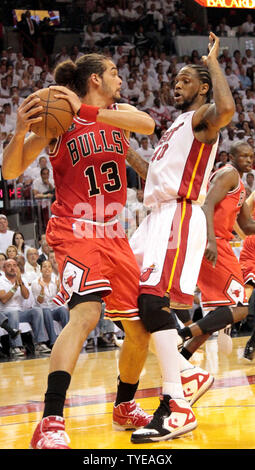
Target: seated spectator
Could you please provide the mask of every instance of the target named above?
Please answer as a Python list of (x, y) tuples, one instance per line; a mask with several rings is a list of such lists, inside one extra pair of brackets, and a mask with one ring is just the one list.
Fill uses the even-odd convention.
[(255, 190), (255, 177), (254, 172), (249, 172), (244, 175), (243, 180), (245, 187), (245, 189), (247, 189), (252, 192)]
[(41, 243), (41, 253), (38, 258), (37, 263), (41, 266), (43, 261), (48, 260), (49, 255), (50, 251), (52, 251), (51, 247), (50, 247), (45, 238)]
[(39, 257), (38, 250), (35, 248), (30, 247), (27, 251), (27, 259), (25, 262), (24, 270), (25, 272), (26, 279), (29, 285), (31, 285), (31, 284), (34, 279), (38, 279), (41, 273), (40, 266), (37, 262)]
[(14, 245), (9, 245), (6, 251), (6, 255), (7, 259), (15, 259), (18, 254), (18, 251), (16, 246)]
[(241, 24), (242, 33), (245, 35), (253, 35), (254, 31), (254, 27), (255, 25), (253, 21), (253, 18), (251, 14), (247, 14), (246, 20), (245, 22)]
[(137, 152), (145, 161), (149, 163), (154, 152), (154, 150), (149, 143), (149, 141), (147, 137), (142, 137), (141, 141), (141, 145), (138, 149)]
[[(12, 329), (17, 330), (19, 329), (19, 323), (26, 322), (30, 324), (33, 333), (35, 344), (35, 351), (39, 353), (49, 353), (50, 349), (45, 344), (47, 337), (45, 330), (42, 310), (35, 307), (23, 310), (24, 300), (29, 298), (29, 291), (25, 281), (24, 280), (21, 275), (16, 261), (12, 259), (7, 259), (4, 264), (4, 271), (5, 275), (0, 277), (0, 310), (8, 319), (9, 324)], [(14, 339), (10, 337), (11, 353), (14, 357), (20, 356), (24, 356), (24, 351), (22, 348), (22, 341), (21, 336), (19, 333)]]
[(54, 280), (52, 265), (50, 261), (47, 260), (42, 262), (41, 267), (41, 276), (37, 279), (32, 282), (32, 292), (37, 306), (41, 307), (43, 311), (45, 325), (47, 333), (49, 337), (49, 343), (51, 348), (55, 342), (57, 338), (57, 334), (56, 334), (53, 321), (57, 321), (61, 324), (62, 328), (68, 323), (69, 319), (69, 310), (65, 306), (61, 307), (57, 307), (53, 300), (59, 289), (59, 284), (55, 277)]
[(248, 88), (250, 89), (252, 86), (252, 82), (248, 76), (246, 74), (244, 67), (240, 66), (239, 69), (239, 73), (237, 74), (239, 81), (240, 79), (241, 88), (242, 90), (246, 90)]
[(226, 78), (230, 88), (232, 91), (233, 92), (240, 89), (240, 80), (237, 75), (234, 74), (230, 65), (227, 65), (225, 69)]
[(227, 152), (223, 150), (219, 152), (219, 157), (217, 162), (215, 166), (217, 170), (219, 168), (220, 168), (228, 163), (229, 159), (229, 156)]
[(22, 254), (26, 259), (27, 252), (30, 247), (30, 246), (27, 245), (25, 241), (24, 236), (21, 232), (14, 232), (12, 241), (12, 245), (13, 245), (17, 248), (18, 254)]
[(60, 52), (57, 53), (55, 57), (55, 65), (56, 65), (64, 61), (69, 60), (70, 60), (70, 56), (68, 52), (67, 46), (62, 46)]
[(0, 253), (0, 276), (4, 274), (4, 270), (3, 269), (4, 263), (7, 258), (5, 253)]
[(60, 277), (57, 262), (55, 256), (55, 252), (51, 249), (48, 256), (48, 260), (50, 261), (52, 266), (53, 274), (60, 284)]
[(10, 230), (9, 230), (7, 217), (3, 214), (0, 214), (0, 252), (5, 253), (8, 247), (8, 246), (12, 244), (12, 242), (14, 231)]
[(40, 172), (40, 177), (34, 180), (33, 183), (33, 195), (35, 199), (53, 199), (54, 195), (54, 187), (49, 178), (50, 178), (50, 173), (48, 168), (42, 168)]

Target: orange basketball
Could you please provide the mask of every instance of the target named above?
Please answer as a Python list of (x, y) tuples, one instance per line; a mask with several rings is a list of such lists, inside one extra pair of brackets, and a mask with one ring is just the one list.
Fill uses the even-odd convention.
[(48, 138), (54, 138), (59, 136), (63, 134), (70, 126), (72, 122), (73, 118), (73, 112), (71, 107), (67, 100), (60, 98), (55, 98), (56, 91), (49, 88), (39, 89), (35, 94), (40, 98), (40, 103), (37, 103), (44, 108), (36, 117), (41, 116), (43, 119), (39, 122), (31, 125), (31, 130), (37, 135), (41, 137)]

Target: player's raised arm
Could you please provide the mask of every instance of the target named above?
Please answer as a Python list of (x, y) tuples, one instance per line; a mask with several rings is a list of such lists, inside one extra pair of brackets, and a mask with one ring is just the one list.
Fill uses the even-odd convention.
[(212, 81), (213, 99), (214, 103), (205, 105), (198, 110), (195, 114), (193, 123), (194, 127), (194, 130), (204, 129), (204, 138), (209, 142), (216, 138), (219, 130), (230, 122), (235, 111), (235, 106), (233, 97), (227, 81), (218, 61), (219, 45), (220, 44), (219, 39), (212, 31), (209, 36), (209, 52), (207, 56), (203, 56), (202, 59), (204, 64), (208, 69)]
[(25, 140), (26, 135), (30, 130), (31, 125), (40, 121), (42, 118), (36, 115), (42, 110), (42, 106), (38, 106), (40, 99), (33, 95), (31, 95), (26, 98), (18, 109), (17, 114), (16, 129), (13, 138), (4, 150), (3, 157), (2, 172), (4, 179), (14, 179), (21, 175), (27, 167), (31, 164), (47, 144), (48, 140), (38, 137), (34, 134), (32, 134)]

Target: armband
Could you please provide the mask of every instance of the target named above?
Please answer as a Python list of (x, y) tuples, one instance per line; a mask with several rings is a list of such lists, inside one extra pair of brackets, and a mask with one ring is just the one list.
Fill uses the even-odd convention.
[(96, 122), (98, 112), (100, 108), (98, 107), (93, 106), (84, 104), (82, 104), (78, 112), (77, 113), (78, 117), (79, 117), (90, 122)]

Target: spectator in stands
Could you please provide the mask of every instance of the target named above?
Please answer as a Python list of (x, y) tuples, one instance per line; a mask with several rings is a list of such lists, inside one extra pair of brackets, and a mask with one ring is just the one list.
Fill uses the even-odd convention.
[(253, 192), (255, 189), (255, 176), (253, 172), (248, 172), (250, 173), (246, 173), (245, 176), (244, 181), (245, 189), (247, 189), (251, 192)]
[(30, 247), (27, 251), (26, 260), (24, 268), (25, 274), (29, 285), (31, 285), (34, 279), (38, 279), (41, 273), (40, 266), (37, 262), (39, 257), (38, 250), (35, 248)]
[(242, 91), (243, 90), (245, 90), (248, 88), (250, 89), (252, 86), (252, 82), (250, 78), (247, 75), (243, 66), (240, 66), (239, 68), (239, 72), (237, 75), (238, 78), (240, 82)]
[(4, 270), (3, 269), (4, 263), (7, 258), (6, 254), (4, 253), (0, 253), (0, 277), (4, 274)]
[(254, 28), (255, 24), (254, 24), (252, 15), (250, 14), (248, 14), (246, 18), (246, 21), (241, 25), (242, 33), (245, 35), (253, 35), (254, 33)]
[(12, 244), (12, 242), (14, 231), (10, 230), (9, 230), (7, 217), (3, 214), (0, 214), (0, 252), (5, 253), (8, 247), (8, 246)]
[(6, 251), (6, 255), (7, 259), (15, 259), (18, 254), (18, 251), (16, 246), (14, 245), (9, 245)]
[(26, 244), (23, 233), (19, 232), (14, 232), (12, 241), (12, 245), (13, 245), (17, 248), (18, 254), (23, 255), (26, 259), (27, 252), (30, 247)]
[(56, 65), (61, 62), (68, 60), (70, 60), (70, 55), (69, 55), (67, 46), (63, 45), (65, 46), (62, 46), (60, 52), (57, 53), (55, 57), (55, 65)]
[(54, 196), (54, 187), (52, 183), (51, 181), (50, 183), (50, 173), (48, 168), (42, 168), (40, 172), (40, 177), (33, 181), (33, 195), (35, 199), (52, 199)]
[(40, 277), (32, 282), (32, 292), (37, 306), (41, 307), (43, 311), (44, 321), (47, 333), (49, 337), (49, 343), (51, 347), (52, 347), (56, 340), (57, 336), (53, 322), (54, 320), (60, 323), (62, 328), (68, 323), (69, 319), (69, 310), (65, 306), (57, 307), (53, 300), (58, 291), (59, 287), (57, 280), (53, 276), (53, 271), (51, 262), (48, 260), (44, 260), (41, 265), (41, 273)]
[(141, 144), (139, 148), (137, 149), (137, 153), (147, 162), (149, 163), (154, 152), (154, 150), (149, 143), (147, 136), (141, 138)]
[(45, 240), (42, 241), (41, 246), (41, 253), (38, 258), (37, 263), (41, 266), (43, 261), (48, 260), (50, 251), (52, 251), (45, 238)]
[(48, 257), (48, 261), (50, 261), (52, 266), (52, 274), (54, 278), (54, 275), (56, 279), (60, 284), (60, 277), (58, 269), (58, 267), (55, 256), (55, 252), (52, 250), (50, 250)]
[[(36, 307), (29, 309), (23, 310), (24, 300), (29, 298), (29, 291), (25, 281), (22, 278), (16, 260), (11, 259), (7, 259), (4, 264), (4, 269), (5, 275), (0, 277), (0, 310), (8, 319), (9, 324), (12, 329), (18, 330), (20, 323), (25, 322), (29, 323), (32, 329), (35, 343), (35, 351), (39, 353), (50, 353), (50, 349), (45, 344), (47, 337), (45, 333), (43, 315), (42, 310)], [(14, 356), (24, 356), (24, 351), (22, 348), (22, 341), (19, 333), (15, 339), (10, 338), (11, 350), (11, 354)]]
[(230, 88), (232, 91), (233, 92), (240, 89), (240, 81), (238, 77), (234, 74), (230, 65), (227, 65), (225, 69), (226, 78)]
[(21, 20), (18, 24), (18, 30), (19, 30), (23, 47), (23, 54), (25, 58), (35, 57), (35, 54), (37, 45), (38, 33), (38, 28), (37, 24), (35, 20), (31, 19), (31, 14), (28, 9), (22, 16)]

